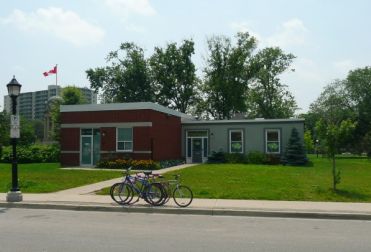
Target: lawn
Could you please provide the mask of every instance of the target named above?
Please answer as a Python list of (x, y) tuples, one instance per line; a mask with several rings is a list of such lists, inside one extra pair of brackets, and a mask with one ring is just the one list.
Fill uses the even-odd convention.
[(196, 198), (244, 199), (285, 200), (326, 201), (363, 202), (371, 202), (371, 161), (366, 159), (354, 158), (341, 158), (337, 159), (337, 166), (341, 173), (341, 182), (338, 186), (338, 192), (332, 192), (331, 160), (324, 158), (317, 158), (314, 156), (310, 156), (312, 163), (305, 167), (279, 166), (235, 164), (205, 164), (170, 173), (165, 176), (169, 177), (175, 173), (181, 174), (183, 183), (191, 187)]
[[(25, 193), (40, 193), (53, 192), (89, 184), (106, 180), (113, 178), (122, 176), (122, 171), (104, 171), (96, 170), (98, 171), (75, 170), (64, 170), (59, 168), (59, 164), (55, 163), (40, 163), (36, 164), (18, 164), (18, 173), (20, 190)], [(0, 192), (7, 192), (11, 187), (11, 164), (2, 164), (0, 166)]]

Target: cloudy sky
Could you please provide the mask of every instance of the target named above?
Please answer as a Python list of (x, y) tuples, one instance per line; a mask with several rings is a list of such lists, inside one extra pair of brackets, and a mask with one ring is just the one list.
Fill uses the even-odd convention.
[(239, 31), (247, 31), (258, 38), (260, 48), (271, 46), (278, 46), (297, 57), (292, 67), (296, 71), (288, 71), (282, 75), (282, 79), (294, 95), (302, 111), (306, 111), (311, 103), (317, 98), (324, 86), (337, 78), (344, 78), (349, 70), (371, 65), (371, 1), (351, 0), (288, 1), (278, 0), (265, 1), (235, 0), (79, 0), (29, 1), (13, 0), (0, 2), (0, 53), (1, 57), (0, 78), (0, 105), (2, 110), (3, 96), (7, 94), (6, 85), (14, 74), (22, 86), (22, 92), (27, 92), (46, 89), (48, 85), (56, 83), (54, 76), (45, 77), (41, 74), (58, 64), (58, 83), (63, 86), (71, 84), (82, 87), (90, 87), (85, 72), (89, 68), (93, 68), (105, 65), (105, 58), (110, 51), (117, 49), (121, 42), (132, 41), (146, 49), (147, 56), (151, 54), (154, 46), (163, 46), (170, 42), (179, 42), (183, 39), (194, 39), (196, 46), (195, 63), (200, 74), (205, 65), (206, 39), (213, 35), (224, 35), (232, 37)]

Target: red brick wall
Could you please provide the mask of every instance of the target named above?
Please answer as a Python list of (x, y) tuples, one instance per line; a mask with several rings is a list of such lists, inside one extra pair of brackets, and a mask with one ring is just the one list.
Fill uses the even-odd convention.
[(80, 154), (78, 153), (61, 153), (61, 159), (60, 161), (62, 166), (66, 167), (67, 166), (79, 166), (80, 164)]
[(60, 134), (61, 132), (61, 138), (60, 142), (61, 146), (61, 150), (66, 151), (79, 151), (80, 149), (80, 129), (78, 128), (62, 128)]
[(161, 113), (152, 113), (151, 118), (152, 122), (153, 122), (151, 131), (153, 140), (153, 159), (156, 160), (177, 159), (181, 159), (181, 118)]
[[(102, 158), (130, 156), (135, 159), (152, 159), (156, 160), (177, 159), (181, 158), (181, 119), (178, 117), (151, 110), (126, 110), (122, 111), (109, 111), (87, 112), (65, 112), (61, 113), (61, 120), (62, 124), (97, 123), (106, 123), (145, 122), (152, 122), (152, 127), (133, 127), (133, 145), (134, 151), (151, 151), (152, 147), (152, 154), (148, 153), (116, 153), (116, 128), (112, 127), (107, 127), (101, 128), (101, 151), (111, 153), (105, 153), (101, 154)], [(61, 128), (61, 150), (80, 150), (80, 129)], [(79, 165), (79, 154), (75, 155), (64, 155), (61, 159), (62, 165), (69, 165), (76, 162), (78, 163), (74, 165)], [(71, 160), (66, 159), (71, 158)]]
[(116, 151), (116, 128), (101, 128), (101, 151)]

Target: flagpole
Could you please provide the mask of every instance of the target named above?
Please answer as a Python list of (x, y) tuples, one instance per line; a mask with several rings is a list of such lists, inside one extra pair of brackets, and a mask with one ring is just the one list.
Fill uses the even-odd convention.
[(56, 66), (56, 96), (58, 96), (58, 81), (57, 83), (58, 77), (58, 69), (57, 68), (58, 64), (56, 64), (55, 68)]

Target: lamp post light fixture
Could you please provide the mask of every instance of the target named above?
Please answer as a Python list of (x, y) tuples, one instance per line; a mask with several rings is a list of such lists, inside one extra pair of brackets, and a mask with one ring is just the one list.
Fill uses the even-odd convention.
[(20, 136), (19, 120), (19, 116), (17, 114), (17, 97), (19, 96), (21, 88), (21, 84), (15, 79), (14, 75), (13, 78), (7, 85), (8, 93), (12, 101), (11, 127), (10, 135), (12, 146), (12, 188), (7, 194), (6, 200), (9, 202), (18, 202), (23, 200), (22, 194), (20, 190), (18, 184), (18, 176), (17, 155), (16, 150), (17, 140)]

